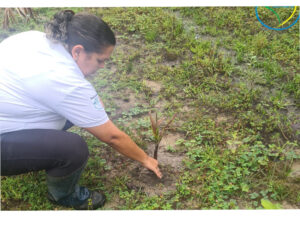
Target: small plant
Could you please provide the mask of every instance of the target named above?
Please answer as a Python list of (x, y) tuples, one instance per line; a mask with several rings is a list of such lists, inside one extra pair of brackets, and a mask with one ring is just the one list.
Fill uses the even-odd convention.
[(155, 143), (154, 158), (155, 159), (157, 160), (157, 157), (159, 145), (161, 141), (163, 136), (164, 136), (166, 130), (170, 125), (175, 118), (176, 116), (176, 112), (173, 116), (167, 123), (164, 127), (160, 129), (160, 125), (164, 120), (164, 118), (158, 120), (157, 115), (157, 111), (155, 114), (155, 121), (151, 114), (151, 112), (149, 112), (150, 122), (151, 120), (151, 126), (153, 133)]
[(261, 205), (262, 205), (264, 209), (280, 209), (282, 208), (280, 204), (275, 204), (271, 202), (270, 201), (265, 199), (261, 199)]

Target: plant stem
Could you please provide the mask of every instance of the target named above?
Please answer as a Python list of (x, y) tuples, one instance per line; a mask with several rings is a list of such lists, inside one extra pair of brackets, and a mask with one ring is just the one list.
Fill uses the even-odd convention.
[(155, 146), (154, 155), (154, 159), (158, 160), (157, 159), (157, 155), (159, 146), (159, 143), (156, 143)]

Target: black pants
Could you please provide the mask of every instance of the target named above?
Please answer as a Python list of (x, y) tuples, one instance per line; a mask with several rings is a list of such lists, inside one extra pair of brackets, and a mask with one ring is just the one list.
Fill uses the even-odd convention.
[[(24, 130), (6, 133), (0, 135), (1, 161), (1, 175), (6, 176), (19, 174), (34, 171), (45, 170), (49, 176), (60, 177), (68, 175), (82, 166), (87, 161), (89, 154), (87, 144), (79, 135), (61, 130), (39, 129), (33, 129), (29, 130)], [(68, 129), (71, 125), (70, 123), (66, 123), (64, 129)]]

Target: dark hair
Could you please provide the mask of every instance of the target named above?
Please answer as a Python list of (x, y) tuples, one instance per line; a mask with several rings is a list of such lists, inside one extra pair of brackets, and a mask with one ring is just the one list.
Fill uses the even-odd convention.
[(45, 24), (45, 30), (47, 38), (53, 41), (62, 43), (69, 51), (76, 45), (82, 45), (87, 52), (101, 52), (102, 49), (112, 45), (114, 46), (116, 43), (115, 36), (110, 28), (103, 20), (96, 16), (86, 13), (80, 13), (76, 14), (71, 10), (64, 10), (55, 14), (53, 20)]

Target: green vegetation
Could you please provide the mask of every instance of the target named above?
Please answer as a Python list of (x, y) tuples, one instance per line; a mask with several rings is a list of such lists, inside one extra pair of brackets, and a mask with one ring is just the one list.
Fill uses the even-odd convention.
[[(144, 170), (137, 163), (123, 157), (110, 148), (79, 128), (72, 128), (71, 131), (81, 134), (88, 143), (91, 155), (81, 181), (85, 185), (92, 189), (104, 192), (109, 200), (103, 209), (244, 209), (283, 208), (284, 202), (295, 208), (300, 208), (300, 186), (299, 179), (289, 179), (292, 164), (299, 161), (299, 143), (296, 138), (299, 132), (292, 129), (292, 125), (300, 122), (299, 30), (297, 25), (283, 31), (275, 31), (264, 28), (256, 18), (254, 7), (239, 7), (235, 8), (223, 7), (191, 8), (96, 8), (74, 9), (78, 11), (88, 11), (101, 17), (111, 25), (117, 36), (117, 45), (112, 57), (105, 69), (101, 70), (91, 81), (101, 97), (108, 113), (115, 124), (132, 137), (135, 142), (149, 154), (153, 154), (153, 137), (148, 112), (155, 109), (160, 117), (170, 118), (176, 113), (176, 117), (160, 147), (159, 160), (164, 178), (160, 181)], [(39, 172), (10, 177), (2, 177), (1, 196), (2, 209), (7, 210), (21, 209), (26, 210), (65, 209), (54, 205), (46, 200), (46, 186), (44, 172)], [(7, 31), (0, 31), (0, 40), (15, 33), (32, 29), (43, 30), (42, 24), (52, 16), (58, 9), (33, 9), (37, 14), (37, 22), (31, 21), (27, 24), (20, 20)], [(3, 13), (0, 9), (0, 19)]]

